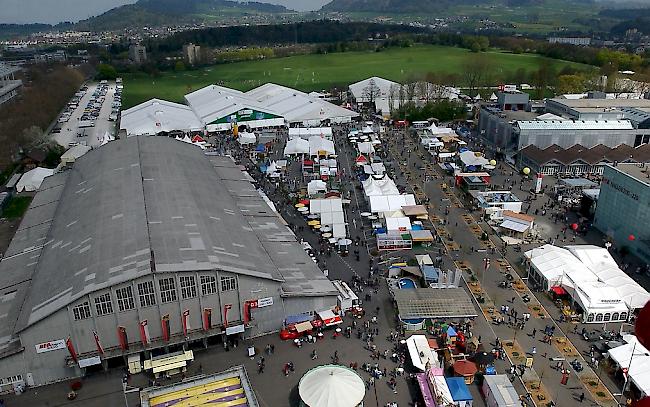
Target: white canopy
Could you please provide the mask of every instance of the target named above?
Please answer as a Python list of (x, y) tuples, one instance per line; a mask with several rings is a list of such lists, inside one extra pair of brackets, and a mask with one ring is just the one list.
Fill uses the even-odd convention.
[(408, 217), (389, 217), (385, 219), (386, 221), (386, 226), (388, 231), (411, 230), (412, 228), (410, 221)]
[(435, 397), (440, 400), (442, 406), (454, 406), (454, 401), (446, 381), (444, 376), (432, 376), (432, 389)]
[(154, 135), (161, 132), (201, 130), (203, 125), (195, 113), (190, 107), (180, 104), (157, 99), (152, 99), (121, 112), (120, 129), (125, 130), (127, 135)]
[(40, 167), (37, 167), (23, 174), (23, 175), (20, 179), (16, 185), (16, 191), (21, 192), (25, 191), (30, 192), (35, 191), (39, 189), (44, 179), (45, 178), (54, 174), (54, 170)]
[(360, 153), (363, 154), (373, 154), (375, 151), (374, 147), (372, 142), (359, 142), (358, 144), (357, 142), (357, 147)]
[(621, 368), (629, 368), (628, 374), (632, 375), (632, 374), (641, 372), (641, 367), (649, 362), (650, 362), (650, 352), (637, 339), (635, 335), (628, 335), (625, 339), (627, 343), (618, 347), (609, 350), (608, 353), (609, 357)]
[(79, 158), (91, 150), (91, 147), (84, 145), (77, 145), (64, 152), (61, 158), (61, 163), (73, 163)]
[(331, 141), (326, 139), (319, 136), (311, 136), (308, 141), (309, 145), (309, 152), (310, 156), (318, 156), (320, 151), (324, 151), (328, 155), (336, 154), (335, 153), (334, 143)]
[(392, 211), (399, 210), (404, 206), (414, 205), (416, 204), (415, 197), (411, 194), (406, 194), (404, 195), (392, 195), (370, 196), (370, 211), (374, 213), (380, 213)]
[(567, 246), (566, 248), (594, 273), (598, 278), (617, 290), (619, 297), (623, 299), (628, 306), (633, 309), (641, 309), (650, 299), (650, 294), (634, 280), (619, 268), (618, 265), (606, 248), (590, 245), (581, 245), (577, 246)]
[[(318, 193), (323, 193), (327, 191), (327, 187), (325, 182), (321, 180), (313, 180), (308, 183), (307, 188), (308, 195), (312, 196)], [(309, 208), (311, 213), (317, 213), (319, 212), (314, 212), (313, 209)], [(312, 207), (311, 202), (315, 201), (314, 200), (310, 201), (310, 207)]]
[(239, 132), (238, 135), (238, 140), (241, 145), (254, 144), (258, 141), (257, 140), (255, 134), (251, 132)]
[(268, 166), (266, 170), (266, 174), (269, 175), (276, 173), (278, 171), (278, 167), (275, 161), (272, 161), (270, 165)]
[(482, 155), (476, 155), (481, 153), (476, 153), (472, 151), (464, 151), (459, 154), (460, 158), (462, 162), (465, 166), (481, 166), (488, 165), (489, 161)]
[(300, 154), (309, 154), (309, 143), (308, 141), (298, 137), (288, 140), (284, 149), (284, 155), (286, 156)]
[(406, 340), (407, 346), (411, 360), (414, 366), (422, 371), (427, 371), (428, 368), (434, 367), (438, 367), (438, 361), (431, 350), (427, 339), (425, 335), (412, 335)]
[(343, 366), (333, 365), (325, 365), (323, 366), (318, 366), (308, 371), (301, 379), (298, 386), (299, 394), (302, 401), (309, 407), (356, 407), (362, 402), (365, 395), (365, 382), (352, 370)]
[(362, 183), (364, 190), (364, 192), (367, 197), (385, 195), (398, 195), (399, 191), (396, 185), (392, 179), (385, 175), (382, 179), (378, 180), (373, 177), (370, 177)]
[(590, 299), (591, 307), (596, 307), (596, 303), (601, 303), (600, 309), (605, 304), (612, 306), (614, 312), (621, 312), (620, 306), (615, 306), (616, 302), (624, 303), (630, 309), (641, 308), (647, 303), (650, 297), (647, 291), (628, 276), (621, 270), (606, 249), (591, 245), (569, 246), (563, 248), (547, 244), (524, 253), (531, 264), (546, 280), (547, 291), (553, 286), (559, 285), (563, 287), (577, 300), (581, 302)]
[(289, 138), (298, 137), (302, 138), (307, 139), (311, 136), (323, 137), (328, 139), (332, 139), (332, 127), (311, 127), (307, 128), (301, 127), (296, 128), (289, 128)]

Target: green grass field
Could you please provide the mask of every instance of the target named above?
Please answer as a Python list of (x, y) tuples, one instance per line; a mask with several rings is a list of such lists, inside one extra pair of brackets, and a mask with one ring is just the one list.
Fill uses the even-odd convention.
[[(155, 78), (141, 73), (124, 75), (123, 109), (126, 109), (154, 97), (182, 103), (183, 95), (207, 85), (215, 83), (244, 91), (251, 89), (267, 82), (271, 82), (307, 91), (327, 89), (337, 86), (344, 86), (372, 76), (378, 76), (400, 82), (404, 82), (413, 77), (421, 77), (429, 72), (460, 74), (468, 58), (474, 55), (466, 49), (438, 46), (419, 45), (409, 48), (391, 48), (382, 52), (354, 52), (319, 55), (314, 54), (264, 60), (215, 65), (204, 69), (182, 72), (166, 72)], [(492, 59), (494, 84), (520, 68), (530, 72), (536, 70), (543, 62), (552, 65), (559, 69), (567, 64), (588, 70), (587, 66), (569, 62), (549, 59), (531, 54), (516, 54), (494, 51), (486, 54)]]

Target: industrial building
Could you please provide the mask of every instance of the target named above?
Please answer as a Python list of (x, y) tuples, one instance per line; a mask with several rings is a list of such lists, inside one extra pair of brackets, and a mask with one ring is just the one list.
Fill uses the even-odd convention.
[(528, 146), (533, 146), (544, 149), (553, 145), (566, 149), (578, 144), (587, 148), (601, 144), (613, 148), (623, 144), (634, 147), (650, 142), (650, 100), (640, 99), (604, 99), (605, 95), (600, 99), (595, 91), (582, 99), (555, 98), (547, 100), (545, 104), (545, 114), (536, 113), (527, 101), (527, 94), (520, 94), (521, 100), (516, 98), (517, 94), (499, 92), (496, 105), (492, 103), (482, 105), (479, 111), (479, 133), (486, 141), (505, 152), (516, 152)]
[(650, 214), (650, 164), (618, 164), (605, 166), (593, 225), (606, 235), (619, 249), (626, 247), (634, 254), (646, 262), (650, 262)]
[(650, 144), (644, 144), (634, 148), (624, 143), (614, 148), (600, 145), (588, 148), (578, 144), (566, 149), (554, 145), (541, 149), (533, 145), (528, 146), (519, 151), (516, 156), (516, 166), (521, 169), (528, 167), (535, 173), (540, 173), (546, 175), (554, 175), (558, 174), (574, 176), (588, 174), (602, 175), (605, 167), (610, 164), (617, 163), (650, 163)]
[(127, 356), (159, 354), (219, 343), (235, 336), (252, 337), (278, 331), (289, 316), (334, 309), (339, 293), (305, 252), (281, 217), (273, 210), (229, 157), (205, 155), (198, 147), (165, 137), (131, 137), (111, 142), (78, 158), (71, 169), (46, 178), (26, 213), (0, 265), (0, 392), (19, 384), (37, 386), (79, 376), (111, 366), (123, 365)]

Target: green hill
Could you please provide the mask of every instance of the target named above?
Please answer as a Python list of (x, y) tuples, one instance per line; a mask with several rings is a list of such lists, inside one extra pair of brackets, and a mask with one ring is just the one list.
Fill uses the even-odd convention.
[(251, 15), (286, 13), (291, 11), (282, 6), (256, 2), (241, 2), (225, 0), (140, 0), (136, 3), (115, 8), (100, 15), (75, 23), (75, 29), (99, 31), (106, 30), (116, 30), (131, 27), (171, 25), (202, 22), (211, 19), (217, 19), (222, 16)]

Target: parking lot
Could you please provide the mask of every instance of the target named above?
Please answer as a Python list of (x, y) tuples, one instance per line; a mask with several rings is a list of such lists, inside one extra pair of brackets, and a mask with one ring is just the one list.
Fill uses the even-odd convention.
[(91, 83), (82, 87), (69, 102), (67, 107), (59, 117), (57, 124), (50, 133), (55, 141), (66, 148), (79, 144), (95, 147), (100, 145), (106, 133), (113, 135), (121, 104), (121, 82), (109, 81), (103, 81), (99, 83)]

